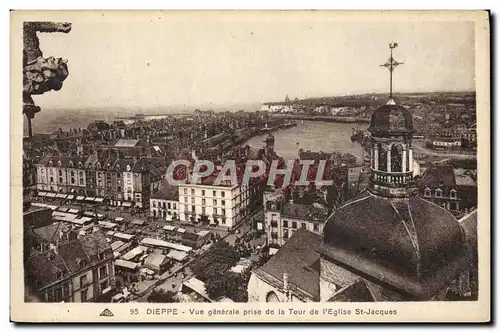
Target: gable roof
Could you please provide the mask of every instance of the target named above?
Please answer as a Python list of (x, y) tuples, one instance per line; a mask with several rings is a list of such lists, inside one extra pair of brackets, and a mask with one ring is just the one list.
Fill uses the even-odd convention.
[(292, 291), (298, 294), (319, 302), (319, 263), (320, 254), (314, 249), (322, 244), (322, 236), (300, 228), (298, 231), (294, 232), (292, 236), (274, 256), (265, 264), (261, 267), (253, 271), (260, 278), (271, 283), (278, 283), (278, 287), (283, 288), (283, 274), (288, 273), (288, 282)]

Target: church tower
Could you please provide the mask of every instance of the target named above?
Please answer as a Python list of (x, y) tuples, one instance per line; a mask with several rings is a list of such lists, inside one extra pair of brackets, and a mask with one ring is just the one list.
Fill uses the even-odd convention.
[(382, 106), (374, 112), (368, 131), (371, 133), (371, 160), (370, 164), (371, 172), (370, 191), (382, 196), (403, 197), (415, 192), (413, 177), (413, 167), (412, 136), (415, 131), (413, 124), (411, 113), (403, 107), (396, 104), (393, 99), (392, 76), (394, 68), (402, 63), (395, 61), (392, 55), (393, 48), (397, 47), (397, 43), (392, 43), (390, 46), (391, 53), (387, 63), (383, 65), (389, 69), (390, 77), (390, 91), (389, 100), (386, 105)]

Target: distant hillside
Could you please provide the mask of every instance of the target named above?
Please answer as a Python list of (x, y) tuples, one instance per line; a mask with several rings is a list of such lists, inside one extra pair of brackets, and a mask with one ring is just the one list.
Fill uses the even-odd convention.
[[(388, 94), (361, 94), (359, 95), (352, 95), (328, 97), (318, 97), (299, 100), (298, 99), (287, 101), (275, 101), (263, 103), (269, 106), (282, 105), (300, 105), (316, 107), (320, 106), (339, 107), (352, 107), (377, 106), (386, 102), (389, 98)], [(462, 104), (475, 104), (475, 92), (433, 92), (431, 93), (397, 93), (393, 95), (396, 102), (403, 104), (408, 103), (414, 104), (418, 99), (418, 103), (427, 104), (461, 103)]]

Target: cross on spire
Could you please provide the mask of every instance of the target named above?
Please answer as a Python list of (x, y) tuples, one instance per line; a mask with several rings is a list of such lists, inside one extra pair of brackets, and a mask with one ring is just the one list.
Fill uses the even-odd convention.
[(379, 66), (384, 67), (385, 67), (389, 70), (390, 76), (390, 93), (389, 98), (392, 99), (393, 84), (392, 83), (392, 74), (395, 68), (398, 66), (403, 64), (403, 62), (399, 62), (394, 59), (393, 56), (393, 49), (397, 47), (398, 47), (398, 43), (391, 43), (389, 44), (390, 52), (390, 56), (388, 60), (385, 64)]

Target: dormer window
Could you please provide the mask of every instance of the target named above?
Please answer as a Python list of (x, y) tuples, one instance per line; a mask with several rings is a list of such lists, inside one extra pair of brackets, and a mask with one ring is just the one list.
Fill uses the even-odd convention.
[(69, 166), (70, 168), (74, 167), (74, 164), (72, 160), (69, 161)]
[(49, 166), (53, 166), (53, 164), (52, 160), (49, 160)]
[(62, 271), (57, 271), (56, 274), (56, 279), (60, 279), (63, 278), (63, 274), (64, 275)]
[(78, 263), (79, 268), (82, 269), (86, 267), (86, 262), (83, 260), (79, 260)]
[(102, 253), (98, 253), (98, 256), (99, 260), (104, 260), (105, 258), (105, 254), (103, 251)]
[(454, 198), (453, 199), (457, 198), (457, 191), (454, 189), (453, 188), (450, 192), (450, 198)]
[(81, 160), (78, 164), (79, 168), (83, 168), (81, 167), (83, 166)]
[(100, 169), (101, 167), (101, 163), (99, 163), (101, 162), (97, 163), (97, 168)]
[(426, 188), (424, 192), (424, 196), (427, 197), (431, 197), (431, 189), (427, 188)]
[(62, 165), (62, 161), (60, 160), (58, 160), (58, 163), (57, 163), (60, 168)]
[(440, 189), (436, 189), (435, 194), (435, 196), (440, 198), (441, 196), (442, 198), (443, 191)]

